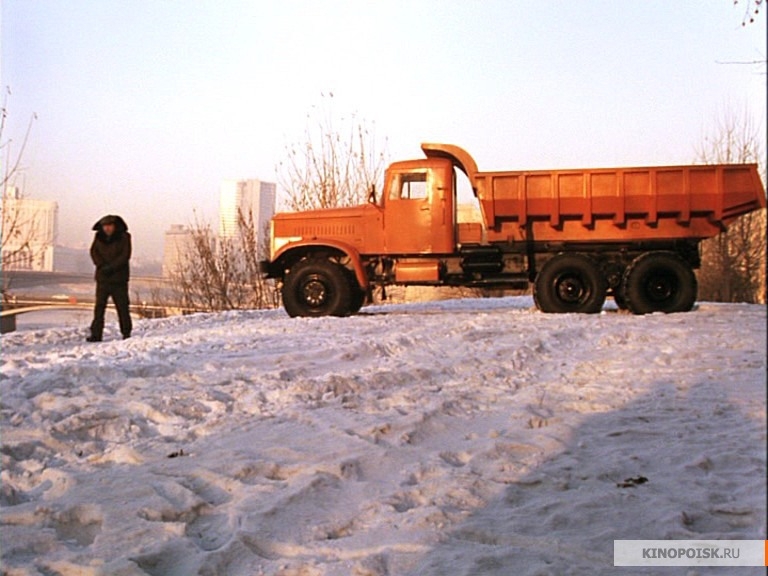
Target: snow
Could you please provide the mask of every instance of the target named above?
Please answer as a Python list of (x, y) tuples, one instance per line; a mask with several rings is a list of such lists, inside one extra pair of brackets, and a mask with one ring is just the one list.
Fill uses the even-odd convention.
[[(406, 575), (729, 574), (728, 568), (612, 568), (614, 539), (766, 539), (766, 310), (764, 306), (701, 303), (689, 314), (634, 316), (608, 308), (598, 315), (548, 315), (536, 312), (529, 297), (512, 297), (370, 307), (350, 318), (289, 319), (281, 310), (198, 315), (138, 322), (131, 340), (121, 341), (115, 324), (108, 326), (103, 344), (84, 343), (84, 326), (29, 330), (3, 335), (0, 392), (2, 459), (0, 508), (3, 575), (30, 575)], [(762, 574), (762, 568), (739, 568), (739, 575)]]
[[(55, 311), (47, 310), (42, 310), (16, 315), (16, 329), (20, 331), (39, 330), (58, 327), (81, 327), (89, 325), (93, 317), (93, 313), (92, 309), (73, 309), (71, 310), (64, 309)], [(105, 322), (117, 322), (117, 315), (114, 309), (108, 309), (105, 315)]]

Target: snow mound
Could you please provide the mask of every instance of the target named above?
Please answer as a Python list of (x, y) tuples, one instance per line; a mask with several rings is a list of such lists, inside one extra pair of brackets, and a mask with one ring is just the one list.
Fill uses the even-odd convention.
[[(351, 318), (290, 319), (281, 311), (234, 312), (138, 322), (134, 338), (122, 342), (115, 326), (107, 328), (105, 343), (87, 345), (76, 327), (4, 334), (0, 387), (2, 565), (7, 575), (323, 575), (478, 574), (519, 575), (612, 574), (614, 539), (764, 539), (766, 535), (766, 315), (764, 306), (701, 304), (690, 314), (635, 316), (611, 310), (593, 316), (540, 314), (528, 298), (474, 299), (368, 308)], [(705, 567), (688, 574), (728, 573)], [(761, 574), (763, 569), (741, 568), (739, 574)]]

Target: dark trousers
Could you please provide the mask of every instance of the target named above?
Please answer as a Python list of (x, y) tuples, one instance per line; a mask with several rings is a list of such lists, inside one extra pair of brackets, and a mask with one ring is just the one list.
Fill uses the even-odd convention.
[(98, 339), (102, 338), (104, 325), (105, 313), (109, 297), (111, 297), (115, 305), (119, 320), (120, 330), (123, 336), (130, 336), (132, 329), (132, 321), (129, 311), (129, 302), (128, 283), (108, 284), (110, 283), (97, 282), (96, 291), (96, 298), (94, 310), (94, 317), (91, 327), (91, 337)]

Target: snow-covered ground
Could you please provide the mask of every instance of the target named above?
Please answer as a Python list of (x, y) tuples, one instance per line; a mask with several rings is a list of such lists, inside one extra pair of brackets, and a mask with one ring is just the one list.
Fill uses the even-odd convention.
[(701, 303), (693, 313), (636, 317), (607, 308), (601, 315), (545, 315), (535, 311), (529, 298), (501, 298), (371, 307), (351, 318), (289, 319), (282, 310), (204, 315), (138, 322), (132, 339), (123, 342), (112, 324), (102, 344), (85, 344), (83, 327), (21, 331), (3, 336), (1, 377), (2, 491), (0, 495), (2, 575), (273, 575), (292, 576), (660, 574), (763, 574), (762, 568), (613, 568), (613, 539), (765, 539), (766, 531), (766, 307)]
[[(62, 310), (43, 310), (21, 314), (16, 316), (16, 329), (19, 331), (42, 330), (57, 327), (88, 327), (93, 317), (93, 311), (90, 309), (84, 309)], [(110, 307), (107, 311), (105, 318), (106, 322), (117, 322), (117, 315), (110, 302)]]

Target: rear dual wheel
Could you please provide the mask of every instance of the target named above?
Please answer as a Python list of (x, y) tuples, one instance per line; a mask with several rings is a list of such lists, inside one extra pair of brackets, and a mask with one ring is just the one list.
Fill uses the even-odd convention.
[(656, 312), (674, 313), (688, 311), (692, 309), (697, 297), (697, 281), (691, 266), (674, 252), (648, 252), (637, 257), (626, 270), (622, 283), (622, 291), (628, 309), (635, 314), (644, 314)]
[(583, 254), (559, 254), (546, 262), (537, 276), (534, 285), (534, 299), (537, 306), (541, 311), (549, 313), (598, 313), (602, 309), (607, 293), (607, 282), (594, 261)]
[(627, 310), (627, 305), (625, 296), (621, 285), (620, 285), (613, 289), (613, 295), (614, 301), (619, 310)]

